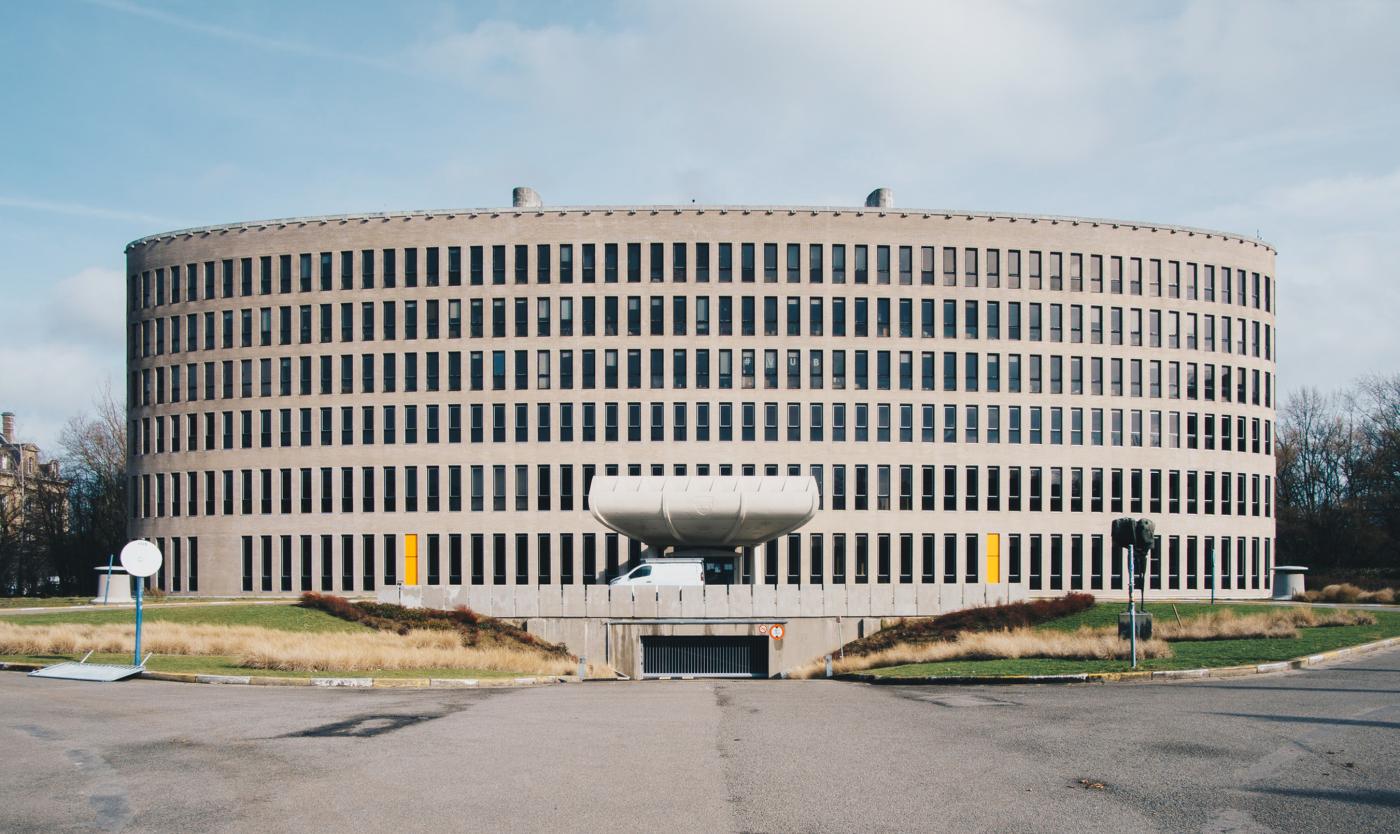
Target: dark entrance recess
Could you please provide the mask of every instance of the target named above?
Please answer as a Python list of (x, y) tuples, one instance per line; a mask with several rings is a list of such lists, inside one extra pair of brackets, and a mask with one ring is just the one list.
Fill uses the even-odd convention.
[(749, 677), (766, 678), (768, 674), (768, 636), (722, 636), (697, 635), (693, 636), (641, 636), (643, 677)]

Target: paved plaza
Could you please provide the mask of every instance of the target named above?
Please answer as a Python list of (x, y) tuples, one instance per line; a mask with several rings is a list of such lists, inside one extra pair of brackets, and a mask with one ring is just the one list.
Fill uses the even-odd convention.
[(132, 682), (106, 685), (0, 676), (0, 799), (6, 831), (195, 831), (396, 830), (709, 832), (854, 831), (1394, 831), (1400, 806), (1400, 651), (1385, 651), (1318, 669), (1223, 681), (1056, 687), (882, 687), (821, 681), (697, 681), (609, 683), (475, 691), (348, 691)]

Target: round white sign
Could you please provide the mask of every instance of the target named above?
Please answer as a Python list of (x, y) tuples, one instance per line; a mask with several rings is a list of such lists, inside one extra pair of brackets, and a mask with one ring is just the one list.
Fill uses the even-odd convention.
[(155, 574), (161, 567), (163, 560), (160, 550), (151, 542), (143, 540), (134, 540), (125, 545), (120, 554), (120, 561), (123, 567), (131, 575), (137, 577), (146, 577)]

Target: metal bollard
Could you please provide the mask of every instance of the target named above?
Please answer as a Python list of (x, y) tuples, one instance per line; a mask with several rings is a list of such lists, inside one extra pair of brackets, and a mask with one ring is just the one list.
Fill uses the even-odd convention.
[(833, 676), (833, 662), (831, 653), (830, 654), (825, 655), (825, 677), (830, 678)]
[(580, 682), (585, 681), (587, 676), (586, 665), (586, 657), (580, 655), (578, 666), (578, 677)]

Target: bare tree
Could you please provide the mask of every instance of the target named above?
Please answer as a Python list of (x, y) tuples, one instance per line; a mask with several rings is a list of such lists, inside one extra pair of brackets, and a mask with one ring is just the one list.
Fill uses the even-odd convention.
[(60, 444), (66, 462), (82, 471), (108, 479), (122, 480), (125, 476), (127, 456), (124, 409), (114, 400), (110, 384), (104, 384), (94, 399), (93, 413), (76, 415), (68, 420), (60, 436)]
[(1344, 394), (1329, 396), (1307, 388), (1294, 394), (1279, 412), (1276, 452), (1279, 559), (1325, 569), (1376, 568), (1393, 571), (1400, 567), (1400, 394), (1400, 375), (1363, 379)]
[(93, 583), (93, 567), (102, 563), (125, 543), (127, 514), (127, 452), (124, 409), (114, 400), (110, 386), (104, 385), (94, 397), (93, 411), (71, 417), (60, 434), (60, 444), (67, 473), (71, 481), (68, 504), (69, 511), (66, 541), (54, 553), (56, 573), (70, 590), (86, 592)]

